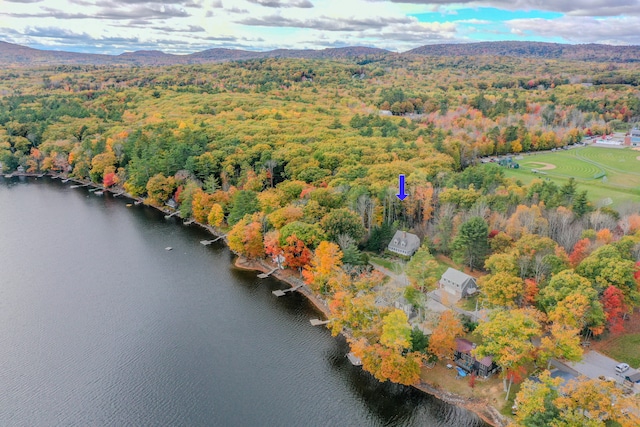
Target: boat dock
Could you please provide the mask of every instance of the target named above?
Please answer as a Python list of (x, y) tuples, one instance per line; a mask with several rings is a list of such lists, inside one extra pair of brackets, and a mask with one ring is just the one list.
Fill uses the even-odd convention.
[(331, 320), (324, 320), (324, 321), (314, 318), (315, 319), (310, 319), (310, 322), (312, 326), (318, 326), (325, 325), (331, 322), (329, 321)]
[(227, 236), (226, 235), (222, 235), (212, 240), (204, 240), (200, 241), (201, 244), (206, 246), (216, 242), (219, 240), (220, 240)]
[(190, 225), (194, 223), (196, 221), (193, 219), (189, 219), (191, 220), (187, 220), (183, 222), (183, 225)]
[(165, 219), (168, 219), (174, 216), (179, 214), (179, 211), (177, 211), (175, 212), (164, 216)]
[(351, 363), (355, 366), (362, 366), (362, 362), (361, 359), (356, 356), (351, 352), (349, 352), (346, 356)]
[(287, 289), (282, 290), (278, 290), (272, 291), (273, 294), (278, 297), (284, 296), (287, 292), (291, 292), (295, 291), (299, 289), (304, 285), (301, 284), (294, 287)]
[(88, 184), (77, 185), (73, 185), (68, 188), (71, 188), (72, 189), (86, 187), (90, 185), (90, 184), (86, 183)]
[(257, 277), (263, 279), (268, 277), (272, 274), (277, 270), (278, 270), (278, 267), (277, 267), (266, 273), (262, 273), (257, 275)]

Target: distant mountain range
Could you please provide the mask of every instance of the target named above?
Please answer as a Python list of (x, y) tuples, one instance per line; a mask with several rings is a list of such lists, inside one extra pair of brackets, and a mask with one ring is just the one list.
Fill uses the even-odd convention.
[(118, 55), (92, 54), (47, 50), (40, 50), (0, 41), (0, 61), (3, 65), (26, 66), (35, 66), (65, 64), (122, 65), (159, 65), (192, 64), (272, 57), (323, 59), (340, 59), (347, 58), (418, 55), (435, 56), (477, 56), (481, 55), (525, 57), (608, 62), (640, 62), (640, 46), (617, 46), (590, 44), (576, 45), (535, 42), (487, 42), (460, 44), (449, 44), (427, 45), (399, 54), (382, 49), (363, 47), (328, 48), (321, 50), (306, 49), (302, 50), (278, 49), (264, 52), (221, 48), (216, 48), (185, 55), (176, 55), (154, 50), (129, 52)]

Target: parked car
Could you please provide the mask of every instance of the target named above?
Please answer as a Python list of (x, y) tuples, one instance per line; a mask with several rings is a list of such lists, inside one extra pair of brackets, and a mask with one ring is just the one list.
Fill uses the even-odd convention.
[(616, 372), (621, 373), (626, 372), (631, 367), (626, 363), (621, 363), (615, 366), (615, 368)]

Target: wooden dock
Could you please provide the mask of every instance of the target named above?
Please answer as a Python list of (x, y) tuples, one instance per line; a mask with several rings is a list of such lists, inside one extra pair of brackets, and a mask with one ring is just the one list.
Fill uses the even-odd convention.
[(331, 322), (329, 321), (331, 320), (324, 320), (324, 321), (314, 318), (315, 319), (310, 319), (310, 322), (312, 326), (318, 326), (325, 325)]
[(355, 366), (362, 366), (362, 362), (361, 359), (356, 356), (351, 352), (349, 352), (346, 356), (351, 363)]
[(272, 274), (277, 270), (278, 270), (278, 267), (277, 267), (266, 273), (262, 273), (257, 275), (257, 277), (263, 279), (268, 277)]
[(196, 221), (193, 219), (189, 219), (191, 220), (187, 220), (183, 222), (183, 225), (187, 225), (187, 226), (192, 224)]
[(216, 242), (217, 241), (227, 236), (225, 235), (221, 236), (220, 236), (212, 240), (204, 240), (200, 241), (201, 244), (206, 246)]
[(116, 197), (118, 197), (124, 194), (125, 192), (126, 191), (122, 191), (120, 192), (119, 192), (113, 195), (114, 199)]
[(169, 215), (165, 215), (164, 218), (167, 219), (168, 219), (174, 216), (179, 214), (179, 211), (175, 211), (177, 212), (172, 213)]
[(77, 185), (73, 185), (68, 188), (76, 189), (74, 188), (80, 188), (89, 186), (90, 184), (86, 183), (88, 184)]
[(295, 291), (299, 289), (304, 285), (301, 284), (294, 287), (287, 289), (282, 290), (278, 290), (272, 291), (273, 294), (278, 297), (284, 296), (287, 292), (291, 292)]

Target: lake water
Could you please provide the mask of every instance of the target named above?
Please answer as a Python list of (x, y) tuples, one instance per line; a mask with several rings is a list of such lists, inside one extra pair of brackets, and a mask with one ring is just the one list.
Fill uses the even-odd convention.
[(287, 286), (276, 281), (256, 279), (256, 273), (236, 270), (232, 265), (233, 255), (222, 245), (202, 246), (199, 241), (210, 237), (199, 228), (182, 226), (178, 220), (165, 220), (159, 212), (142, 206), (126, 207), (126, 200), (95, 196), (84, 188), (74, 189), (55, 181), (0, 178), (0, 426), (483, 426), (475, 415), (407, 387), (380, 383), (359, 368), (350, 365), (344, 355), (349, 350), (341, 338), (332, 338), (325, 328), (310, 326), (309, 319), (318, 315), (310, 304), (297, 293), (276, 299), (270, 291)]

